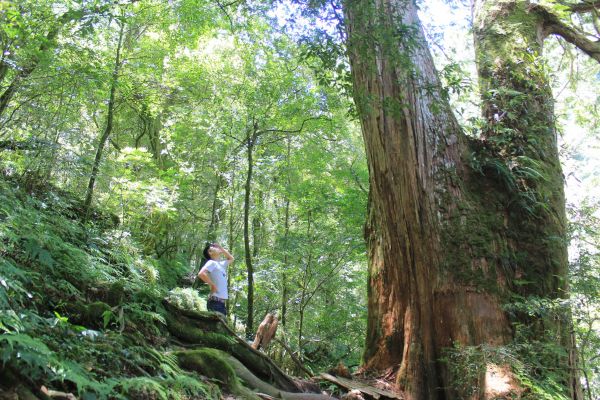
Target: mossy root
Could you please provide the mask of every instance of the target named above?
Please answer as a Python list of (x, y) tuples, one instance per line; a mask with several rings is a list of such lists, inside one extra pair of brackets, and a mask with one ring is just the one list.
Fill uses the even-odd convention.
[(227, 353), (216, 349), (203, 348), (205, 349), (185, 351), (176, 353), (180, 364), (183, 368), (196, 371), (211, 378), (217, 379), (224, 383), (228, 389), (234, 394), (242, 396), (246, 399), (258, 399), (259, 397), (248, 388), (260, 393), (279, 399), (290, 400), (330, 400), (334, 398), (332, 397), (318, 393), (296, 393), (283, 391), (262, 380), (252, 373), (247, 367), (234, 357)]

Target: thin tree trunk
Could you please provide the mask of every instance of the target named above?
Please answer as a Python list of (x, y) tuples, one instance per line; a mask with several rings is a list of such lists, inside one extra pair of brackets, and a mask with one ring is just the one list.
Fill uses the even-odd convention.
[(206, 236), (208, 241), (214, 241), (216, 238), (216, 233), (218, 226), (218, 211), (219, 201), (218, 196), (221, 186), (222, 178), (217, 172), (216, 177), (217, 183), (216, 181), (215, 189), (213, 194), (213, 198), (211, 215), (211, 219), (208, 230)]
[(9, 70), (9, 64), (5, 61), (5, 57), (4, 54), (9, 54), (7, 53), (10, 46), (6, 46), (2, 52), (3, 53), (0, 57), (0, 83), (1, 85), (3, 81)]
[(255, 214), (252, 219), (252, 256), (254, 260), (258, 257), (262, 243), (263, 232), (262, 231), (262, 214), (261, 216), (263, 205), (263, 193), (260, 191), (258, 191), (256, 197), (256, 210)]
[[(235, 225), (234, 212), (234, 208), (236, 188), (236, 168), (232, 168), (231, 189), (231, 194), (229, 198), (229, 210), (228, 233), (228, 248), (230, 251), (234, 251), (234, 229)], [(237, 304), (237, 300), (239, 295), (239, 291), (236, 291), (234, 295), (233, 301), (229, 299), (227, 305), (229, 310), (233, 310), (233, 307)], [(230, 268), (228, 272), (227, 288), (229, 294), (231, 291), (231, 283), (232, 277), (235, 271), (234, 269)], [(237, 320), (237, 313), (229, 313), (234, 315), (233, 323), (235, 327)], [(234, 156), (234, 165), (236, 160)]]
[(247, 173), (245, 187), (244, 214), (244, 238), (245, 260), (247, 271), (248, 296), (247, 301), (247, 312), (246, 335), (247, 338), (251, 338), (253, 334), (254, 287), (252, 257), (250, 241), (249, 222), (252, 176), (253, 170), (253, 153), (256, 136), (256, 125), (253, 131), (248, 137), (246, 145), (247, 155)]
[(283, 270), (281, 274), (282, 289), (281, 306), (281, 322), (283, 327), (287, 326), (286, 325), (286, 319), (287, 311), (288, 295), (287, 270), (289, 267), (288, 245), (289, 235), (289, 215), (290, 201), (288, 196), (286, 193), (285, 204), (284, 234), (284, 251)]
[[(59, 143), (61, 132), (61, 124), (58, 122), (60, 113), (57, 111), (55, 120), (56, 122), (52, 124), (56, 128), (51, 142), (53, 144), (53, 148), (50, 156), (46, 166), (45, 167), (45, 171), (43, 175), (45, 180), (49, 182), (51, 179), (55, 165), (56, 165), (58, 157), (59, 147)], [(65, 95), (64, 90), (61, 93), (61, 94), (57, 109), (60, 111), (64, 109), (64, 101)]]
[(290, 203), (289, 194), (291, 183), (290, 169), (291, 143), (291, 135), (287, 134), (286, 171), (286, 188), (284, 200), (285, 205), (284, 228), (284, 252), (283, 269), (281, 275), (282, 288), (281, 307), (281, 323), (285, 329), (286, 321), (288, 296), (287, 272), (289, 259), (288, 253), (289, 251), (289, 219)]
[(122, 64), (121, 55), (124, 33), (125, 24), (121, 23), (119, 34), (114, 66), (112, 75), (109, 99), (107, 110), (106, 126), (99, 140), (93, 165), (89, 180), (84, 203), (84, 207), (86, 218), (88, 219), (92, 201), (95, 183), (97, 177), (104, 148), (107, 141), (112, 132), (114, 115), (116, 93), (121, 65)]
[(26, 68), (21, 71), (12, 81), (5, 91), (0, 95), (0, 117), (3, 115), (8, 106), (10, 101), (17, 90), (19, 86), (21, 81), (31, 74), (34, 68)]
[(303, 341), (302, 341), (304, 322), (304, 318), (307, 301), (307, 296), (313, 257), (311, 233), (312, 223), (312, 212), (309, 210), (307, 217), (307, 236), (309, 240), (309, 244), (308, 255), (303, 276), (300, 303), (299, 315), (298, 344), (299, 357), (302, 359), (302, 351)]
[(290, 202), (288, 197), (286, 195), (285, 204), (285, 210), (284, 233), (284, 260), (283, 270), (281, 276), (282, 286), (281, 309), (281, 319), (282, 325), (285, 329), (286, 324), (287, 308), (288, 299), (289, 295), (288, 290), (287, 273), (286, 273), (289, 267), (288, 243), (289, 237), (289, 214)]
[[(25, 67), (15, 76), (10, 84), (0, 96), (0, 117), (3, 116), (13, 96), (21, 85), (22, 81), (29, 77), (37, 67), (39, 63), (39, 57), (35, 57), (29, 65)], [(50, 42), (54, 41), (59, 32), (59, 28), (55, 28), (46, 36), (46, 40), (43, 45), (40, 46), (39, 50), (41, 53), (48, 50)]]
[(143, 132), (137, 136), (135, 142), (137, 148), (142, 137), (147, 134), (152, 155), (158, 167), (163, 170), (166, 168), (165, 161), (165, 157), (163, 153), (163, 145), (160, 139), (160, 135), (163, 128), (163, 122), (168, 114), (170, 108), (173, 104), (173, 100), (175, 97), (173, 93), (170, 93), (165, 96), (166, 99), (163, 103), (162, 109), (154, 115), (151, 112), (148, 108), (147, 104), (143, 104), (140, 117), (143, 123)]
[[(23, 80), (27, 79), (35, 70), (39, 65), (41, 58), (39, 55), (35, 55), (28, 65), (22, 67), (21, 71), (16, 75), (8, 87), (0, 95), (0, 118), (3, 116), (13, 96), (19, 88)], [(43, 43), (39, 46), (38, 53), (42, 55), (52, 49), (56, 43), (56, 39), (62, 27), (67, 23), (83, 16), (83, 12), (79, 10), (77, 11), (70, 11), (62, 15), (58, 20), (57, 25), (48, 32)], [(3, 60), (0, 66), (0, 81), (1, 83), (4, 79), (8, 70), (8, 66)]]

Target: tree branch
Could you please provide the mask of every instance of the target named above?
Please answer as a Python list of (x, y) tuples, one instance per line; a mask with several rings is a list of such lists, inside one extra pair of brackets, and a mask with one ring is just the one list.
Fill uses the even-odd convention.
[(22, 141), (14, 140), (13, 139), (0, 141), (0, 152), (5, 150), (12, 151), (33, 151), (43, 149), (44, 147), (48, 148), (57, 147), (55, 144), (45, 140), (34, 138), (30, 138), (32, 139)]
[(354, 159), (350, 167), (350, 171), (355, 181), (359, 188), (363, 193), (368, 195), (368, 191), (363, 185), (360, 181), (359, 177), (355, 170), (354, 169), (354, 165), (356, 161), (356, 159)]
[(239, 2), (240, 1), (234, 1), (224, 4), (223, 4), (218, 0), (214, 0), (217, 5), (225, 15), (229, 21), (230, 23), (230, 27), (233, 32), (234, 28), (234, 22), (232, 18), (226, 9), (226, 8)]
[(574, 45), (593, 59), (600, 63), (600, 41), (593, 41), (580, 32), (564, 23), (554, 14), (544, 7), (536, 4), (531, 6), (529, 9), (530, 12), (534, 12), (543, 18), (544, 23), (543, 26), (545, 35), (555, 34), (560, 36), (570, 43)]
[(121, 152), (121, 148), (112, 138), (110, 139), (109, 140), (109, 141), (118, 152)]
[(592, 10), (600, 8), (600, 0), (590, 1), (588, 0), (581, 3), (577, 3), (559, 2), (564, 6), (568, 7), (569, 11), (576, 13), (584, 13), (594, 11)]
[(323, 119), (327, 119), (327, 118), (323, 116), (319, 116), (317, 117), (311, 117), (304, 120), (302, 122), (299, 128), (297, 129), (290, 130), (278, 129), (267, 129), (257, 132), (257, 136), (261, 135), (265, 133), (300, 133), (303, 129), (306, 122), (316, 120)]
[(309, 371), (295, 355), (293, 351), (283, 340), (276, 338), (272, 340), (280, 344), (288, 353), (293, 362), (297, 365), (302, 372), (303, 372), (309, 377), (313, 375), (311, 371)]
[(306, 307), (311, 300), (314, 296), (319, 291), (323, 284), (327, 282), (333, 275), (337, 270), (343, 266), (343, 262), (346, 256), (350, 253), (354, 246), (351, 246), (346, 249), (346, 251), (343, 255), (339, 257), (337, 261), (334, 265), (317, 284), (305, 299), (305, 304), (301, 307)]

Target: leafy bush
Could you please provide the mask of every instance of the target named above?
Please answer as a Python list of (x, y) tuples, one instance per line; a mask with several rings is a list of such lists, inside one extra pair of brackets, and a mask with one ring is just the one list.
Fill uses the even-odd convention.
[(200, 297), (197, 291), (191, 288), (175, 288), (169, 292), (167, 299), (171, 303), (182, 309), (198, 311), (207, 311), (206, 299)]
[(441, 360), (446, 364), (451, 378), (452, 385), (451, 389), (461, 398), (470, 398), (482, 391), (482, 382), (485, 376), (487, 368), (491, 366), (505, 366), (516, 380), (516, 385), (512, 390), (514, 395), (522, 399), (568, 400), (568, 397), (565, 392), (564, 376), (558, 372), (546, 368), (543, 363), (551, 353), (554, 357), (559, 346), (547, 345), (553, 348), (544, 347), (545, 340), (534, 343), (518, 341), (506, 346), (492, 346), (488, 345), (470, 346), (463, 346), (457, 343), (451, 348), (447, 348)]

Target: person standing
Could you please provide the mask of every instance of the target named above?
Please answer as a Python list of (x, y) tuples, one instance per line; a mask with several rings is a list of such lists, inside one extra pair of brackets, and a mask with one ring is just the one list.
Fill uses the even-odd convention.
[[(214, 244), (208, 243), (203, 251), (205, 262), (199, 272), (198, 277), (210, 286), (210, 293), (207, 302), (207, 310), (217, 312), (227, 316), (227, 312), (225, 303), (228, 298), (227, 281), (227, 268), (235, 259), (230, 253), (218, 244)], [(221, 256), (225, 257), (224, 261)]]

